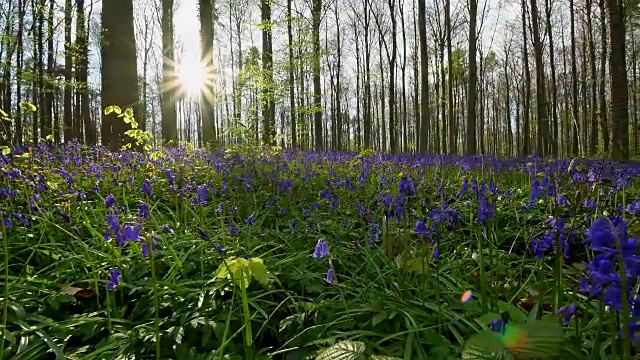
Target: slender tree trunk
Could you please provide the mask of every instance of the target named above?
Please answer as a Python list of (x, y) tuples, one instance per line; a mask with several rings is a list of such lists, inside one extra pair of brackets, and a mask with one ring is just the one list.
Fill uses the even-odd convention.
[[(80, 103), (79, 120), (83, 123), (85, 131), (85, 143), (88, 145), (95, 145), (97, 141), (96, 126), (90, 115), (90, 106), (88, 82), (88, 25), (85, 25), (85, 19), (84, 6), (85, 0), (76, 0), (76, 42), (79, 55), (76, 60), (77, 85), (81, 88), (75, 92), (80, 91), (80, 98), (76, 97), (76, 101)], [(92, 1), (90, 9), (92, 9), (93, 3)], [(90, 10), (89, 17), (92, 14)]]
[(179, 86), (176, 71), (174, 51), (174, 31), (173, 12), (174, 0), (162, 0), (162, 46), (163, 50), (162, 71), (162, 90), (161, 94), (162, 130), (162, 134), (165, 145), (177, 145), (178, 138), (177, 129), (177, 114), (176, 103), (179, 90)]
[(592, 17), (591, 11), (592, 9), (592, 0), (587, 0), (586, 5), (587, 9), (586, 13), (587, 21), (588, 43), (588, 47), (590, 71), (590, 118), (589, 141), (589, 155), (593, 156), (597, 153), (598, 137), (598, 123), (597, 108), (598, 104), (597, 99), (597, 84), (596, 61), (596, 54), (594, 41)]
[(552, 134), (549, 139), (551, 143), (551, 154), (553, 157), (557, 157), (559, 152), (558, 147), (559, 147), (558, 126), (558, 110), (557, 112), (558, 105), (557, 84), (554, 41), (553, 30), (551, 22), (551, 5), (550, 0), (545, 0), (546, 20), (546, 26), (549, 43), (550, 64), (551, 76), (551, 86), (552, 90), (551, 99), (552, 112), (551, 131)]
[(312, 33), (313, 55), (312, 70), (313, 76), (313, 83), (314, 127), (314, 144), (315, 150), (323, 150), (323, 121), (322, 96), (320, 72), (321, 74), (321, 59), (322, 55), (320, 51), (320, 32), (322, 5), (322, 0), (312, 0), (312, 7), (311, 11), (312, 15)]
[(575, 31), (575, 15), (574, 0), (569, 0), (570, 8), (570, 18), (571, 58), (571, 83), (572, 105), (572, 136), (570, 156), (579, 156), (579, 123), (580, 123), (578, 107), (578, 96), (577, 73), (577, 67), (576, 63), (577, 61)]
[(600, 60), (599, 83), (599, 110), (600, 108), (599, 117), (600, 127), (603, 143), (603, 150), (605, 154), (609, 152), (610, 146), (610, 135), (607, 117), (608, 108), (607, 110), (605, 87), (606, 81), (607, 48), (608, 50), (607, 39), (606, 13), (605, 8), (605, 0), (599, 0), (598, 4), (600, 12), (600, 31), (601, 43)]
[(262, 64), (264, 77), (262, 86), (264, 87), (262, 91), (263, 97), (263, 143), (270, 146), (275, 145), (275, 104), (272, 91), (273, 77), (272, 35), (271, 28), (271, 7), (270, 0), (261, 0), (262, 39)]
[(202, 120), (203, 143), (216, 148), (218, 144), (217, 140), (214, 107), (215, 93), (214, 58), (213, 45), (214, 37), (213, 33), (214, 29), (213, 9), (212, 0), (200, 0), (200, 24), (201, 46), (201, 60), (205, 70), (205, 79), (203, 89), (200, 96), (200, 105)]
[(336, 35), (337, 56), (336, 81), (336, 93), (335, 97), (336, 103), (336, 119), (337, 133), (336, 131), (337, 139), (336, 144), (338, 150), (343, 150), (343, 122), (342, 113), (341, 90), (341, 61), (342, 57), (341, 48), (341, 40), (340, 21), (338, 5), (340, 4), (336, 1), (335, 7)]
[[(63, 130), (64, 141), (67, 142), (73, 138), (72, 129), (73, 131), (72, 104), (72, 93), (71, 89), (72, 71), (72, 63), (73, 55), (71, 47), (72, 14), (72, 4), (71, 0), (65, 0), (65, 13), (64, 17), (65, 29), (65, 65), (64, 74), (65, 84), (64, 89), (63, 122), (64, 129)], [(81, 24), (76, 24), (76, 28), (80, 28)], [(81, 91), (80, 89), (76, 88), (76, 92)], [(74, 51), (79, 53), (79, 48)], [(80, 121), (77, 118), (76, 121)], [(76, 134), (77, 137), (80, 134)]]
[(469, 63), (469, 77), (467, 93), (467, 113), (466, 136), (466, 154), (476, 154), (476, 97), (477, 81), (478, 77), (477, 73), (476, 52), (476, 34), (477, 10), (478, 0), (469, 0), (469, 13), (470, 19), (469, 24), (469, 41), (468, 45)]
[(46, 74), (44, 78), (44, 109), (41, 109), (44, 113), (46, 125), (44, 136), (52, 135), (53, 139), (56, 140), (56, 136), (60, 138), (55, 126), (58, 124), (58, 120), (53, 118), (54, 96), (53, 78), (54, 68), (54, 26), (53, 22), (54, 8), (54, 2), (50, 0), (47, 16), (47, 65)]
[(431, 127), (430, 120), (428, 90), (429, 85), (428, 80), (428, 63), (426, 25), (425, 16), (426, 18), (426, 11), (425, 0), (418, 0), (418, 20), (419, 36), (420, 58), (420, 110), (420, 131), (419, 152), (423, 154), (428, 153), (431, 148), (429, 141), (430, 136), (429, 132)]
[[(451, 8), (451, 4), (450, 0), (446, 0), (445, 9), (445, 27), (446, 35), (447, 57), (448, 66), (447, 73), (447, 121), (449, 126), (448, 133), (449, 153), (457, 153), (457, 145), (454, 139), (455, 128), (454, 117), (453, 94), (453, 60), (452, 51)], [(472, 5), (477, 13), (477, 0), (470, 0), (469, 7), (470, 5), (470, 26), (476, 27), (476, 22), (477, 14), (472, 14), (471, 9)]]
[(297, 129), (296, 125), (297, 119), (295, 101), (295, 89), (294, 66), (293, 46), (292, 23), (292, 0), (287, 0), (287, 25), (288, 47), (288, 59), (289, 69), (288, 73), (289, 91), (291, 138), (291, 144), (292, 148), (296, 149), (298, 148), (297, 135)]

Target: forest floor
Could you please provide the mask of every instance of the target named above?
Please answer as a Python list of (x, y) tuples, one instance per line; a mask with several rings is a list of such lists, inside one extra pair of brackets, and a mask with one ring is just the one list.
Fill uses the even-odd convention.
[(145, 152), (115, 152), (72, 145), (57, 153), (42, 143), (24, 155), (18, 150), (0, 157), (0, 226), (3, 254), (2, 303), (2, 359), (390, 359), (494, 359), (522, 359), (543, 358), (580, 359), (633, 358), (638, 350), (640, 303), (638, 285), (640, 262), (635, 235), (640, 235), (640, 166), (592, 160), (497, 159), (485, 156), (412, 155), (382, 156), (377, 154), (288, 152), (257, 156), (176, 149)]

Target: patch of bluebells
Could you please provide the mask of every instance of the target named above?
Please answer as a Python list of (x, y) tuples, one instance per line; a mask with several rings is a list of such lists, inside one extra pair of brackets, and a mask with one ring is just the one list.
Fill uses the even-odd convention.
[[(580, 280), (580, 291), (587, 294), (589, 299), (597, 299), (614, 311), (619, 313), (623, 310), (622, 293), (626, 292), (631, 319), (623, 320), (629, 322), (630, 331), (629, 335), (634, 342), (640, 341), (640, 337), (636, 333), (640, 325), (640, 295), (637, 290), (638, 277), (640, 273), (640, 256), (636, 254), (638, 239), (629, 236), (626, 223), (620, 216), (597, 218), (587, 232), (586, 244), (596, 255), (587, 266), (587, 274)], [(620, 272), (621, 266), (624, 270), (624, 275), (626, 279), (626, 288), (622, 289), (622, 280)]]

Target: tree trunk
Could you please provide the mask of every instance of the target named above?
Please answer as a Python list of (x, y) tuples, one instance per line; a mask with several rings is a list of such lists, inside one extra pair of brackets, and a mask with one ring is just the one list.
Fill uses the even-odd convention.
[(600, 12), (600, 31), (601, 43), (600, 60), (599, 83), (599, 107), (600, 111), (599, 115), (600, 129), (603, 142), (603, 151), (605, 154), (609, 152), (610, 144), (610, 136), (607, 115), (608, 109), (607, 109), (605, 88), (606, 80), (606, 74), (607, 52), (608, 47), (607, 42), (607, 30), (605, 8), (605, 0), (599, 0), (598, 4)]
[(162, 129), (162, 135), (165, 145), (171, 145), (176, 146), (178, 141), (177, 126), (177, 114), (176, 105), (179, 89), (179, 83), (176, 75), (174, 49), (174, 33), (173, 12), (174, 0), (162, 0), (162, 47), (163, 51), (162, 68), (162, 91), (161, 95)]
[(275, 103), (273, 97), (274, 96), (271, 90), (273, 82), (272, 46), (271, 15), (271, 7), (270, 0), (261, 0), (262, 41), (262, 63), (264, 80), (263, 78), (263, 88), (262, 92), (263, 96), (263, 144), (270, 146), (275, 145)]
[(469, 0), (469, 14), (470, 18), (468, 51), (469, 55), (469, 77), (467, 93), (467, 113), (466, 136), (466, 154), (476, 154), (476, 114), (477, 78), (478, 80), (476, 57), (476, 37), (477, 7), (478, 3), (477, 0)]
[(289, 69), (288, 73), (289, 91), (290, 113), (291, 139), (291, 144), (292, 148), (296, 149), (298, 148), (296, 123), (297, 121), (295, 101), (295, 88), (294, 67), (293, 46), (292, 23), (292, 0), (287, 0), (287, 25), (288, 47), (288, 59)]
[(550, 0), (545, 0), (546, 20), (546, 27), (549, 40), (550, 68), (551, 72), (552, 102), (552, 112), (551, 135), (549, 140), (551, 141), (551, 154), (553, 157), (557, 157), (559, 153), (558, 114), (557, 108), (558, 108), (557, 81), (555, 63), (555, 51), (553, 39), (553, 30), (551, 22), (551, 7)]
[[(129, 107), (133, 109), (134, 115), (140, 113), (139, 106), (139, 93), (137, 67), (137, 58), (135, 42), (133, 8), (133, 0), (111, 0), (103, 3), (102, 14), (103, 41), (101, 46), (102, 66), (101, 76), (102, 84), (102, 89), (101, 93), (103, 106), (116, 105), (124, 109)], [(109, 144), (112, 151), (119, 148), (126, 142), (124, 133), (129, 126), (113, 113), (107, 115), (103, 113), (103, 126), (102, 141), (103, 145)], [(123, 79), (136, 79), (131, 81), (123, 81)]]
[(531, 19), (533, 31), (534, 49), (534, 53), (536, 69), (536, 97), (537, 119), (537, 142), (536, 151), (539, 155), (544, 156), (548, 155), (547, 145), (549, 133), (548, 128), (548, 120), (546, 106), (546, 97), (544, 73), (543, 54), (542, 44), (540, 36), (538, 11), (537, 6), (537, 0), (530, 0), (531, 10)]
[(620, 0), (607, 0), (607, 4), (609, 12), (609, 27), (611, 42), (609, 57), (609, 66), (611, 86), (611, 157), (616, 160), (625, 161), (629, 161), (629, 155), (628, 120), (629, 116), (628, 109), (628, 84), (626, 62), (624, 10), (624, 3)]
[(199, 9), (200, 7), (200, 25), (201, 47), (201, 60), (205, 73), (204, 85), (200, 97), (200, 105), (202, 121), (202, 131), (203, 143), (213, 148), (217, 148), (217, 139), (214, 109), (213, 104), (215, 99), (214, 60), (213, 43), (214, 37), (213, 33), (214, 29), (213, 11), (212, 0), (200, 0)]
[(313, 94), (314, 132), (314, 144), (315, 150), (323, 150), (323, 130), (322, 118), (323, 110), (321, 100), (322, 102), (321, 80), (320, 76), (321, 70), (321, 59), (322, 55), (320, 51), (320, 32), (322, 4), (322, 0), (312, 0), (312, 7), (311, 11), (312, 15), (312, 33), (313, 55), (312, 71), (313, 75)]
[[(72, 104), (72, 93), (71, 89), (72, 71), (72, 56), (74, 55), (71, 48), (72, 12), (72, 4), (71, 0), (65, 0), (64, 18), (65, 30), (65, 62), (64, 77), (65, 81), (64, 92), (63, 115), (63, 133), (64, 141), (67, 142), (73, 138), (73, 131)], [(76, 24), (76, 28), (79, 29), (84, 24)], [(75, 53), (80, 52), (80, 49), (75, 48)], [(87, 91), (76, 88), (76, 92), (81, 91)], [(80, 134), (74, 134), (80, 139)], [(76, 38), (80, 37), (76, 34)], [(79, 59), (77, 55), (75, 59)], [(74, 120), (79, 121), (79, 119)]]

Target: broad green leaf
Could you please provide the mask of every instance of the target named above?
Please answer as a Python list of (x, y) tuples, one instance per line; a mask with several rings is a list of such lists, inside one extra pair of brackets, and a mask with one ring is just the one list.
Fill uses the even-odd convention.
[(507, 325), (507, 330), (503, 338), (505, 344), (517, 360), (554, 358), (559, 356), (565, 343), (564, 332), (561, 326), (558, 322), (549, 320), (538, 320), (532, 322), (521, 324), (510, 329)]
[(500, 335), (490, 330), (483, 330), (470, 337), (466, 343), (462, 355), (462, 360), (486, 360), (509, 359), (508, 354), (500, 338)]
[(53, 140), (53, 136), (54, 135), (50, 134), (46, 136), (45, 139), (45, 140), (49, 141)]
[(111, 114), (114, 110), (114, 106), (112, 105), (108, 106), (107, 106), (104, 111), (104, 114), (107, 115)]
[(343, 341), (323, 350), (316, 356), (316, 360), (355, 360), (361, 357), (365, 350), (365, 346), (363, 342), (349, 341)]
[(509, 303), (503, 301), (499, 301), (498, 304), (499, 308), (501, 312), (507, 311), (509, 315), (511, 320), (515, 321), (517, 323), (521, 323), (526, 321), (527, 317), (527, 315), (521, 310), (515, 306)]
[(269, 273), (266, 267), (263, 263), (262, 259), (258, 258), (253, 258), (248, 262), (248, 266), (252, 275), (260, 284), (264, 286), (268, 285)]
[(9, 155), (11, 153), (11, 149), (9, 147), (5, 146), (3, 147), (2, 148), (2, 155), (8, 156), (6, 155)]
[(127, 108), (124, 113), (125, 115), (125, 117), (129, 118), (133, 118), (134, 114), (133, 115), (133, 110), (131, 108)]
[(376, 355), (372, 355), (371, 357), (370, 355), (370, 360), (402, 360), (401, 358), (389, 356)]

